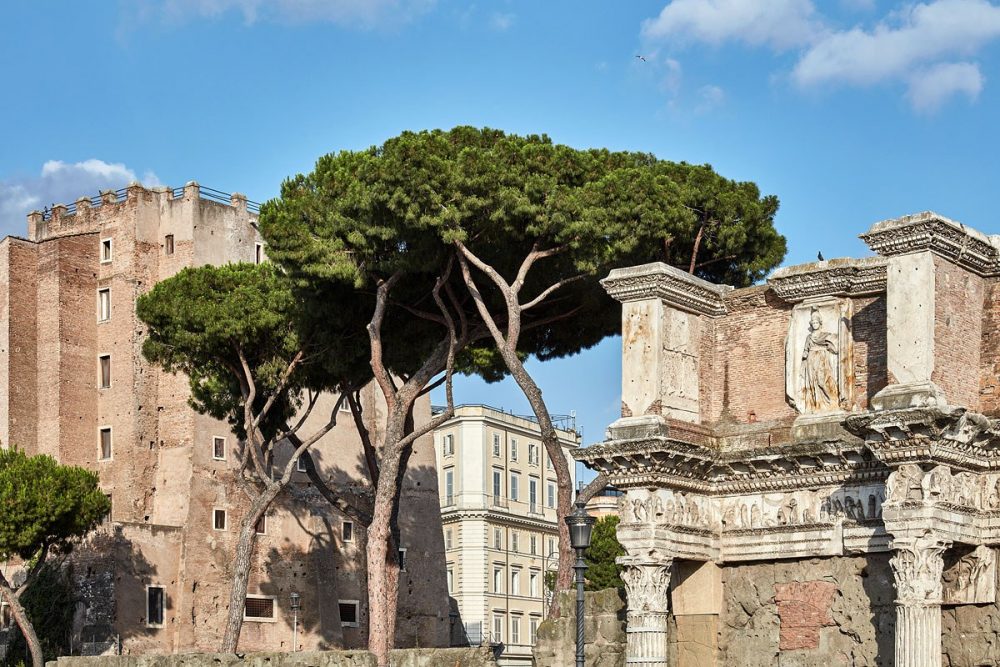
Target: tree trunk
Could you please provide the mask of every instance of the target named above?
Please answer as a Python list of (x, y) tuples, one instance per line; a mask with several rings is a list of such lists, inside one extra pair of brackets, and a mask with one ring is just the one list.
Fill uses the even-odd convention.
[(245, 605), (250, 570), (256, 539), (256, 525), (281, 490), (281, 486), (271, 482), (262, 494), (256, 498), (241, 522), (238, 542), (233, 565), (232, 584), (227, 621), (221, 651), (223, 653), (236, 653), (244, 617)]
[[(571, 587), (573, 578), (572, 566), (574, 559), (569, 536), (569, 528), (564, 519), (572, 512), (573, 492), (569, 466), (546, 406), (540, 389), (528, 373), (515, 353), (508, 350), (500, 350), (509, 370), (528, 401), (539, 423), (542, 442), (556, 472), (557, 488), (557, 518), (559, 559), (556, 582), (556, 591), (564, 590)], [(552, 605), (549, 610), (549, 617), (555, 618), (559, 616), (558, 595), (554, 595)]]
[(33, 667), (44, 667), (44, 659), (41, 645), (29, 618), (23, 606), (4, 576), (0, 572), (0, 599), (4, 600), (10, 607), (12, 615), (25, 640), (31, 655)]
[(401, 454), (398, 445), (403, 430), (400, 424), (390, 423), (399, 420), (390, 415), (380, 469), (380, 473), (374, 501), (373, 519), (368, 535), (367, 555), (368, 565), (369, 625), (369, 650), (375, 655), (378, 667), (389, 667), (389, 652), (394, 644), (395, 613), (398, 596), (398, 572), (394, 572), (398, 566), (395, 553), (393, 553), (392, 518), (399, 491), (398, 476)]
[[(394, 554), (390, 553), (391, 534), (390, 521), (393, 482), (385, 480), (394, 479), (395, 475), (382, 474), (376, 496), (374, 518), (368, 533), (367, 553), (368, 571), (369, 623), (369, 649), (375, 656), (379, 667), (387, 667), (389, 663), (389, 651), (393, 644), (393, 639), (390, 635), (393, 626), (389, 617), (395, 613), (393, 602), (398, 595), (398, 578), (394, 578), (390, 572), (395, 561)], [(387, 461), (383, 457), (383, 474)]]

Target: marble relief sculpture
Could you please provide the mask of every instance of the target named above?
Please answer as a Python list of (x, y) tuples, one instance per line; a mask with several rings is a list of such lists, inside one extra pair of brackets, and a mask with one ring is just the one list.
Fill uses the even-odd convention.
[(837, 410), (841, 404), (836, 370), (837, 366), (838, 348), (837, 341), (833, 334), (823, 330), (822, 316), (817, 309), (813, 308), (810, 314), (809, 333), (806, 339), (802, 354), (801, 379), (804, 397), (804, 407), (806, 412), (821, 412)]

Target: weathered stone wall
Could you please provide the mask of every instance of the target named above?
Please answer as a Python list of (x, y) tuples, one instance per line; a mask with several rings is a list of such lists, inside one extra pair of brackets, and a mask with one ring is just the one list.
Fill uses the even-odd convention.
[(724, 600), (721, 628), (719, 665), (727, 667), (804, 667), (817, 665), (863, 667), (889, 667), (893, 666), (894, 587), (886, 553), (859, 557), (840, 557), (729, 566), (723, 568)]
[[(377, 664), (374, 655), (366, 651), (303, 651), (290, 653), (251, 653), (239, 656), (231, 654), (193, 654), (85, 657), (61, 657), (56, 661), (47, 662), (47, 667), (234, 667), (238, 666), (257, 667), (373, 667)], [(390, 663), (392, 667), (495, 667), (496, 662), (491, 651), (486, 648), (461, 648), (457, 649), (400, 649), (391, 652)]]
[[(625, 663), (625, 601), (616, 589), (609, 589), (601, 591), (585, 593), (584, 627), (585, 633), (585, 664), (592, 667), (622, 667)], [(567, 667), (574, 664), (576, 648), (576, 600), (574, 590), (560, 593), (560, 608), (563, 612), (559, 618), (545, 620), (539, 627), (533, 651), (533, 666), (538, 667)]]

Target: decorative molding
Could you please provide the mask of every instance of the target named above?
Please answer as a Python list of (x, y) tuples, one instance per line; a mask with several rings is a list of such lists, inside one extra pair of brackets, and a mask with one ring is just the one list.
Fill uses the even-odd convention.
[(857, 297), (885, 293), (887, 281), (887, 260), (881, 256), (861, 259), (837, 259), (781, 268), (775, 271), (767, 281), (768, 285), (778, 297), (787, 302), (795, 303), (818, 297)]
[(612, 270), (608, 276), (600, 282), (612, 297), (623, 303), (654, 298), (659, 298), (665, 303), (678, 309), (698, 314), (716, 317), (727, 314), (725, 295), (733, 289), (731, 286), (715, 284), (663, 263), (658, 262), (643, 265)]
[(925, 251), (930, 251), (980, 276), (1000, 276), (1000, 251), (991, 238), (974, 229), (930, 211), (926, 211), (876, 223), (871, 229), (860, 237), (873, 251), (883, 256), (890, 256)]
[(850, 432), (865, 438), (866, 445), (879, 460), (894, 467), (904, 463), (935, 461), (948, 464), (960, 470), (975, 471), (1000, 470), (1000, 420), (991, 419), (963, 408), (930, 406), (865, 412), (848, 416), (844, 424)]

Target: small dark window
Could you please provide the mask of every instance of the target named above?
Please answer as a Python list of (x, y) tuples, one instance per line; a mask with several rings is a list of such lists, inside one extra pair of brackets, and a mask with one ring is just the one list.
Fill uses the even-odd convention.
[(217, 437), (213, 437), (213, 458), (217, 460), (225, 460), (226, 454), (225, 448), (226, 442), (225, 438), (216, 436)]
[(100, 456), (101, 460), (111, 460), (113, 452), (112, 447), (112, 431), (111, 427), (105, 427), (100, 429)]
[(354, 527), (353, 522), (349, 521), (344, 521), (342, 527), (342, 538), (344, 542), (353, 542), (353, 531)]
[(265, 598), (247, 597), (245, 603), (245, 618), (250, 619), (274, 619), (274, 598)]
[(165, 241), (164, 246), (166, 255), (170, 255), (174, 254), (174, 235), (170, 234), (165, 236)]
[(227, 515), (225, 510), (219, 509), (215, 509), (214, 514), (213, 525), (216, 530), (225, 530), (227, 522)]
[(358, 601), (339, 601), (339, 611), (340, 613), (342, 626), (355, 627), (359, 625), (358, 617), (359, 605)]
[(165, 597), (163, 587), (151, 586), (147, 588), (147, 625), (152, 626), (162, 626), (164, 622), (164, 606)]
[(101, 263), (108, 263), (112, 261), (112, 239), (103, 239), (101, 242), (101, 257), (100, 259)]
[(262, 261), (262, 244), (258, 243), (255, 243), (255, 264), (260, 264)]
[(111, 387), (111, 359), (110, 355), (100, 355), (99, 361), (100, 389), (106, 389)]
[(266, 515), (261, 515), (261, 516), (256, 523), (255, 528), (255, 532), (259, 535), (266, 534)]
[(305, 452), (303, 452), (296, 461), (296, 469), (298, 472), (305, 473), (309, 470), (307, 466), (309, 454)]
[(399, 548), (398, 553), (399, 568), (402, 572), (407, 570), (407, 561), (406, 556), (407, 548)]

